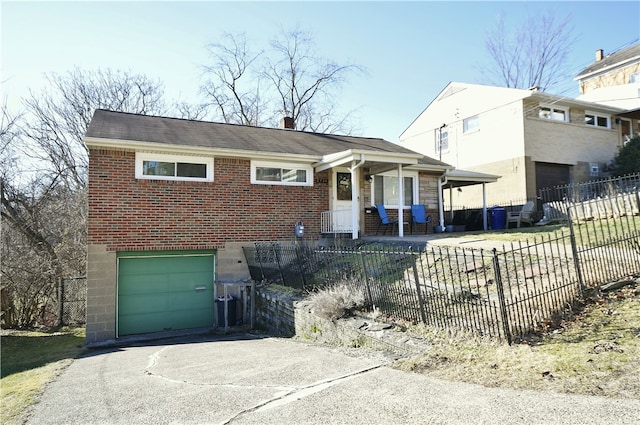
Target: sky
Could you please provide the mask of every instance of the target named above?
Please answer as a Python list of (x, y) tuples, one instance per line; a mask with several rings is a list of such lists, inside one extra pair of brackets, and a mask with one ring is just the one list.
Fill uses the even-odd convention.
[(1, 0), (0, 5), (0, 90), (10, 109), (19, 109), (21, 99), (46, 86), (45, 73), (64, 73), (76, 67), (84, 69), (119, 69), (143, 74), (163, 82), (167, 98), (195, 101), (202, 80), (201, 65), (207, 63), (207, 44), (220, 42), (222, 33), (244, 33), (251, 46), (262, 48), (283, 29), (301, 29), (311, 34), (319, 55), (341, 64), (353, 64), (363, 67), (367, 72), (352, 76), (339, 95), (338, 104), (342, 111), (356, 110), (358, 135), (397, 142), (399, 136), (450, 81), (482, 84), (487, 82), (479, 70), (488, 61), (485, 39), (501, 15), (509, 26), (522, 25), (525, 18), (545, 12), (552, 13), (558, 21), (568, 17), (575, 41), (566, 67), (571, 76), (550, 93), (570, 97), (578, 96), (578, 84), (572, 78), (594, 61), (596, 50), (603, 48), (605, 55), (637, 43), (640, 36), (640, 2), (636, 1), (446, 1), (386, 1), (282, 1), (278, 2), (258, 1), (137, 1), (78, 1), (70, 2)]

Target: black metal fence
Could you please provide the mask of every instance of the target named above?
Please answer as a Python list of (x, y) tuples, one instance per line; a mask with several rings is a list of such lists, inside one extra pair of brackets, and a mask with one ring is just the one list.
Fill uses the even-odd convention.
[(595, 199), (600, 199), (612, 197), (619, 194), (632, 193), (636, 192), (640, 187), (640, 173), (636, 173), (627, 175), (588, 181), (586, 182), (561, 185), (546, 188), (539, 190), (539, 198), (543, 202), (561, 201), (571, 203), (577, 203)]
[(544, 329), (556, 321), (565, 310), (578, 300), (585, 289), (628, 276), (640, 274), (640, 217), (628, 215), (579, 224), (575, 221), (567, 230), (491, 250), (440, 246), (416, 247), (383, 245), (379, 243), (348, 247), (329, 248), (307, 244), (264, 243), (244, 248), (253, 280), (280, 283), (284, 285), (310, 290), (339, 282), (361, 285), (371, 308), (375, 307), (388, 317), (445, 328), (464, 329), (478, 334), (513, 342), (534, 331)]

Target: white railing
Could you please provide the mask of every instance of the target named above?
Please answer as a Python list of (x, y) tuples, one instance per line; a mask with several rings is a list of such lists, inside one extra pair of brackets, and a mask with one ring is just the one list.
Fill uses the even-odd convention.
[(351, 233), (353, 229), (352, 222), (352, 213), (351, 209), (346, 209), (342, 210), (326, 211), (321, 212), (321, 233)]

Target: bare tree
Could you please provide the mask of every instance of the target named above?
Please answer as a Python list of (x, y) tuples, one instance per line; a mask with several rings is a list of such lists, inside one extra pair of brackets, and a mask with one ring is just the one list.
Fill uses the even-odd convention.
[(537, 87), (543, 91), (549, 90), (569, 76), (566, 65), (569, 54), (575, 42), (570, 24), (570, 15), (558, 22), (552, 13), (545, 13), (535, 16), (527, 16), (525, 22), (512, 32), (507, 31), (504, 17), (500, 17), (495, 29), (488, 34), (485, 41), (485, 46), (492, 64), (486, 66), (483, 70), (493, 84), (506, 87), (523, 89)]
[(308, 33), (298, 30), (281, 33), (279, 37), (271, 43), (273, 49), (275, 53), (276, 61), (268, 60), (264, 73), (265, 77), (270, 80), (277, 91), (280, 111), (286, 111), (294, 120), (297, 129), (321, 132), (344, 132), (350, 113), (341, 116), (336, 113), (338, 109), (335, 101), (337, 92), (352, 73), (364, 71), (361, 67), (354, 65), (340, 65), (332, 61), (322, 58), (317, 55), (313, 41)]
[(353, 73), (364, 71), (361, 67), (354, 65), (341, 65), (320, 57), (317, 53), (311, 36), (304, 31), (295, 30), (287, 32), (283, 31), (272, 41), (269, 50), (256, 52), (249, 49), (244, 35), (237, 36), (224, 34), (224, 44), (213, 44), (208, 47), (213, 63), (203, 68), (209, 77), (202, 87), (202, 93), (209, 99), (216, 112), (225, 122), (259, 126), (276, 126), (284, 114), (293, 117), (297, 130), (350, 133), (353, 129), (351, 123), (353, 111), (341, 114), (335, 100), (342, 86)]
[(260, 97), (260, 76), (252, 73), (252, 68), (263, 53), (250, 51), (244, 34), (236, 35), (226, 33), (222, 35), (223, 43), (213, 43), (207, 46), (212, 59), (212, 65), (203, 66), (204, 72), (210, 76), (201, 87), (201, 92), (209, 99), (211, 105), (226, 123), (233, 123), (246, 125), (259, 126), (265, 124), (260, 119), (262, 110), (266, 109), (264, 101)]
[(24, 134), (30, 143), (30, 148), (24, 152), (31, 159), (45, 165), (57, 180), (65, 180), (65, 184), (72, 184), (80, 188), (86, 184), (87, 154), (83, 139), (95, 109), (103, 109), (144, 114), (159, 114), (167, 111), (163, 100), (164, 92), (162, 84), (143, 75), (109, 69), (89, 71), (76, 68), (65, 74), (44, 75), (51, 88), (40, 93), (31, 93), (30, 97), (24, 101), (27, 114), (27, 122), (23, 129)]
[(2, 152), (1, 161), (0, 210), (2, 221), (2, 313), (4, 325), (30, 326), (37, 322), (51, 324), (51, 317), (56, 316), (56, 293), (63, 277), (83, 275), (86, 267), (86, 229), (87, 207), (86, 177), (88, 162), (87, 151), (83, 139), (96, 108), (144, 114), (162, 114), (165, 110), (162, 85), (142, 75), (110, 70), (86, 71), (76, 69), (63, 75), (54, 74), (47, 77), (51, 88), (40, 93), (33, 93), (24, 101), (25, 113), (17, 117), (11, 116), (4, 105), (2, 111), (2, 125), (0, 129)]
[(210, 110), (210, 106), (207, 104), (193, 104), (186, 102), (174, 102), (173, 108), (172, 115), (178, 118), (192, 120), (202, 120), (209, 114)]

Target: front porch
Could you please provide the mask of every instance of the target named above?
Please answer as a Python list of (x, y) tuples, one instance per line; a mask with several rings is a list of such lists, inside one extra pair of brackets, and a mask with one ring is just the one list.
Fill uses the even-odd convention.
[[(469, 230), (489, 230), (489, 219), (486, 203), (485, 184), (498, 180), (498, 176), (455, 170), (446, 170), (440, 174), (420, 170), (412, 174), (406, 170), (412, 168), (399, 166), (396, 172), (387, 172), (381, 175), (366, 174), (369, 170), (352, 169), (352, 174), (338, 178), (336, 173), (332, 191), (334, 201), (329, 205), (337, 205), (336, 194), (340, 193), (349, 200), (345, 207), (321, 212), (320, 225), (322, 237), (351, 234), (352, 240), (360, 237), (391, 233), (401, 237), (414, 234), (447, 233)], [(451, 192), (461, 187), (481, 184), (484, 202), (482, 207), (475, 210), (458, 211), (454, 216), (454, 210), (445, 211), (445, 194), (447, 188), (449, 193), (448, 206), (452, 206)], [(430, 220), (427, 224), (413, 222), (411, 204), (421, 204)], [(394, 225), (381, 226), (382, 218), (374, 204), (385, 204), (385, 214)], [(382, 196), (383, 191), (394, 192), (393, 197)], [(357, 184), (350, 183), (356, 180)]]

